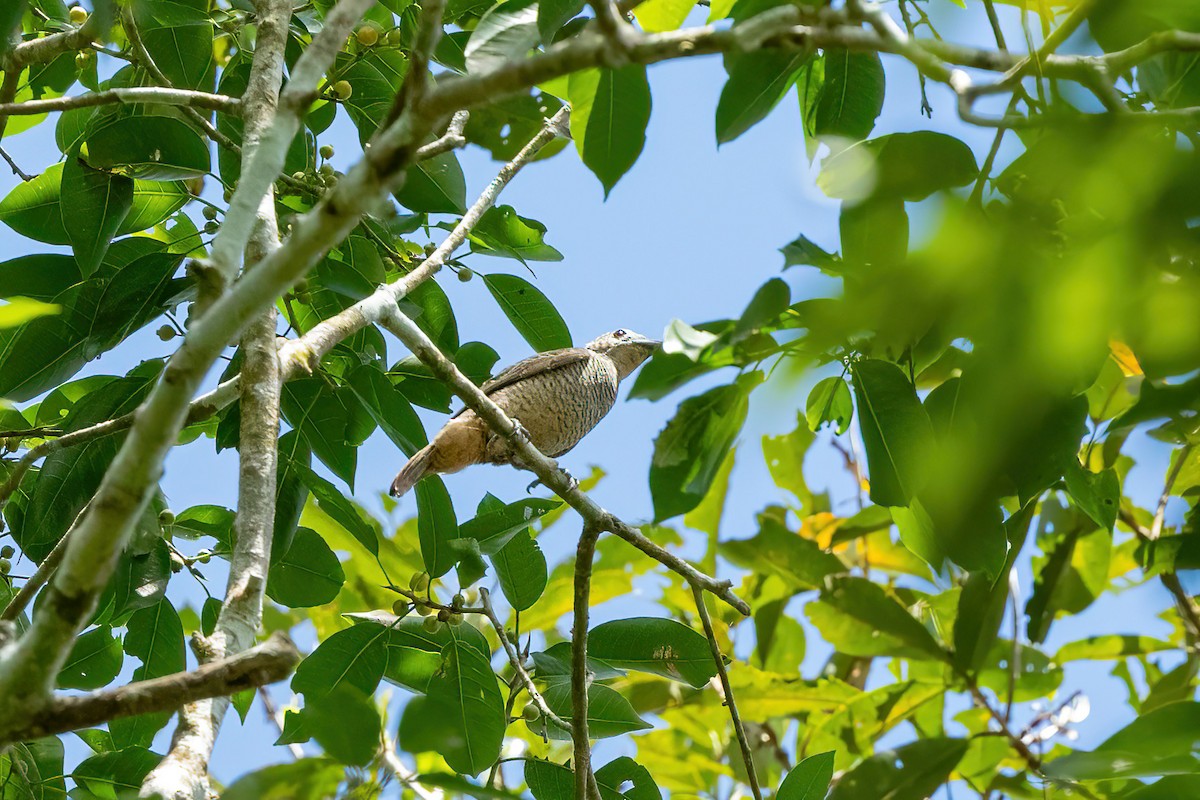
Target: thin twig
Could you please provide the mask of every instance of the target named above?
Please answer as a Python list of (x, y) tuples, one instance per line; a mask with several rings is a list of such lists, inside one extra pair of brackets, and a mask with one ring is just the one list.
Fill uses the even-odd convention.
[(18, 177), (24, 182), (28, 182), (34, 179), (36, 176), (25, 173), (16, 162), (4, 148), (0, 147), (0, 157), (8, 164), (14, 175)]
[[(285, 729), (283, 713), (277, 707), (266, 686), (261, 686), (256, 690), (262, 703), (265, 714), (281, 735)], [(290, 742), (287, 746), (293, 758), (298, 760), (306, 757), (302, 746), (295, 742)]]
[(548, 705), (525, 668), (517, 649), (509, 639), (491, 604), (489, 591), (485, 588), (480, 588), (480, 598), (483, 612), (492, 625), (513, 669), (524, 688), (543, 716), (564, 731), (572, 731), (572, 726), (556, 714)]
[(693, 585), (692, 589), (699, 617), (702, 623), (711, 651), (734, 729), (741, 751), (751, 791), (755, 800), (762, 800), (762, 795), (755, 769), (753, 755), (741, 719), (720, 648), (717, 642), (711, 619), (705, 604), (705, 597), (701, 588)]
[(78, 513), (70, 526), (38, 566), (35, 572), (26, 581), (0, 614), (0, 621), (16, 621), (32, 601), (37, 592), (46, 584), (60, 563), (66, 551), (70, 535), (78, 526), (90, 506), (90, 501)]
[(994, 4), (994, 0), (983, 0), (986, 11), (998, 48), (1003, 52), (1007, 52), (1008, 48), (1005, 40), (1005, 36)]
[(162, 87), (128, 87), (91, 92), (80, 95), (0, 104), (0, 115), (32, 115), (105, 105), (147, 103), (180, 107), (202, 108), (236, 115), (242, 112), (239, 98), (206, 92)]
[(590, 740), (588, 729), (588, 693), (591, 681), (587, 666), (587, 642), (592, 565), (596, 546), (601, 530), (586, 522), (578, 542), (574, 572), (574, 607), (571, 646), (571, 671), (573, 762), (575, 782), (575, 797), (590, 800), (601, 800), (591, 762)]

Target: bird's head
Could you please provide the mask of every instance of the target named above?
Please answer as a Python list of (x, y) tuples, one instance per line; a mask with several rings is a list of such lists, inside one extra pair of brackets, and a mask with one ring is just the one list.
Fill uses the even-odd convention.
[(586, 344), (587, 349), (607, 356), (613, 360), (617, 366), (619, 377), (623, 379), (633, 372), (661, 345), (660, 341), (651, 339), (635, 332), (625, 329), (619, 329), (603, 335)]

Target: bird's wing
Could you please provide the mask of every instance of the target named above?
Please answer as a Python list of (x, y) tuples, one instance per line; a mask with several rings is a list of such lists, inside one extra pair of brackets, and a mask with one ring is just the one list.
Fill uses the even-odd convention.
[[(507, 368), (481, 386), (482, 391), (489, 396), (500, 390), (530, 377), (584, 361), (591, 357), (591, 351), (584, 348), (566, 348), (540, 353), (518, 362)], [(452, 416), (458, 417), (466, 409), (461, 409)]]

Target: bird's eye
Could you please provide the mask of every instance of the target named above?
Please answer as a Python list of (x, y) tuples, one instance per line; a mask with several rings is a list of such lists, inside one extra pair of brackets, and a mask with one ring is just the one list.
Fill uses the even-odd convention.
[(618, 338), (623, 338), (628, 335), (624, 329), (620, 329), (616, 331), (614, 335)]

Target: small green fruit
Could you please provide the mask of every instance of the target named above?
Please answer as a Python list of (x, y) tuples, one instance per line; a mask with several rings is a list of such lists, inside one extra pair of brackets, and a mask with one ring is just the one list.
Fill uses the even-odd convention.
[(430, 256), (436, 251), (437, 247), (434, 243), (430, 242), (424, 246), (424, 252), (426, 256)]
[(430, 581), (429, 576), (426, 572), (413, 573), (409, 583), (409, 588), (415, 592), (424, 592), (429, 586)]
[(460, 613), (452, 613), (449, 617), (448, 621), (451, 626), (459, 626), (463, 624), (464, 620), (464, 615)]
[(521, 716), (526, 720), (531, 722), (538, 720), (541, 716), (541, 711), (535, 703), (527, 703), (523, 709)]
[(210, 220), (214, 220), (218, 217), (218, 212), (216, 208), (212, 206), (204, 206), (202, 213), (205, 219)]
[(6, 575), (10, 572), (11, 568), (11, 561), (6, 558), (0, 558), (0, 575)]
[(426, 603), (422, 602), (418, 602), (413, 606), (419, 615), (428, 617), (435, 614), (435, 609)]
[(424, 630), (430, 633), (435, 633), (439, 631), (441, 627), (441, 623), (435, 616), (428, 616), (422, 622)]
[(10, 452), (15, 452), (21, 447), (22, 439), (18, 436), (13, 436), (5, 438), (4, 442), (5, 448)]
[(347, 100), (352, 96), (353, 88), (349, 81), (343, 79), (335, 83), (332, 88), (333, 93), (336, 98), (343, 101)]
[(320, 147), (319, 152), (322, 158), (327, 160), (333, 157), (335, 153), (335, 150), (333, 146), (329, 144), (325, 144)]
[(324, 163), (319, 169), (320, 174), (329, 177), (335, 176), (336, 172), (332, 164)]
[(174, 524), (176, 517), (173, 511), (169, 509), (164, 509), (158, 513), (158, 521), (161, 526), (168, 526)]
[(176, 331), (171, 325), (163, 324), (157, 331), (158, 338), (163, 341), (169, 341), (178, 335)]
[(401, 45), (403, 40), (403, 32), (398, 28), (394, 28), (386, 34), (386, 43), (391, 46), (395, 47)]
[(438, 610), (437, 617), (439, 621), (444, 622), (448, 622), (451, 615), (451, 611), (447, 609), (443, 608)]
[(463, 267), (458, 270), (457, 275), (458, 280), (465, 283), (471, 281), (474, 273), (468, 268)]
[(457, 611), (462, 609), (465, 603), (465, 598), (462, 592), (455, 594), (451, 601), (451, 607)]
[(356, 37), (359, 44), (366, 47), (372, 47), (377, 44), (380, 38), (380, 33), (378, 29), (372, 25), (368, 24), (360, 28), (356, 33)]
[(197, 555), (196, 559), (199, 563), (204, 564), (208, 564), (211, 559), (211, 553), (204, 551)]
[(77, 25), (81, 25), (85, 23), (89, 16), (88, 12), (82, 7), (77, 5), (70, 8), (69, 13), (69, 18), (72, 24)]
[(220, 227), (219, 223), (211, 220), (206, 222), (203, 229), (206, 234), (214, 235), (219, 231)]
[(392, 603), (392, 612), (397, 616), (403, 616), (407, 614), (411, 604), (404, 598), (399, 598)]
[(0, 549), (0, 558), (11, 558), (15, 553), (15, 549), (12, 545), (7, 545)]

